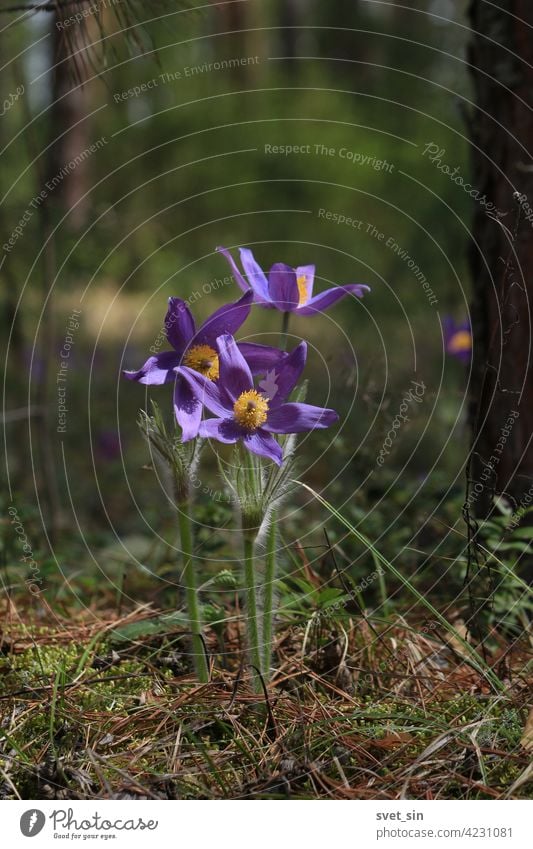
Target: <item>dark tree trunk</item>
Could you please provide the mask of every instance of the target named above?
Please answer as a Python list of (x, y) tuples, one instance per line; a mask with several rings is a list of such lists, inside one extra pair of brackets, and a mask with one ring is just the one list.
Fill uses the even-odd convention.
[(292, 79), (298, 75), (299, 65), (296, 59), (298, 52), (298, 45), (303, 32), (300, 28), (306, 21), (306, 7), (302, 0), (279, 0), (276, 8), (280, 28), (279, 33), (280, 48), (285, 59), (283, 66), (284, 72)]
[[(213, 15), (217, 26), (222, 27), (224, 31), (232, 34), (228, 42), (231, 46), (231, 58), (253, 57), (265, 53), (265, 45), (268, 38), (268, 30), (260, 30), (264, 23), (265, 10), (262, 4), (244, 3), (231, 3), (229, 4), (214, 4), (213, 9)], [(257, 66), (253, 64), (238, 65), (228, 71), (235, 85), (243, 87), (251, 85), (257, 74)], [(217, 55), (217, 59), (223, 57)]]
[[(469, 12), (473, 32), (469, 52), (477, 108), (470, 119), (473, 160), (473, 184), (482, 199), (475, 204), (471, 258), (473, 281), (472, 323), (474, 344), (470, 410), (472, 441), (465, 510), (469, 541), (467, 584), (470, 603), (469, 632), (482, 643), (487, 631), (490, 601), (498, 590), (490, 561), (485, 561), (474, 516), (483, 519), (492, 513), (495, 496), (504, 495), (512, 506), (514, 524), (532, 519), (523, 511), (533, 505), (533, 375), (531, 365), (531, 339), (533, 280), (533, 175), (531, 153), (533, 146), (533, 3), (529, 0), (496, 0), (490, 4), (480, 0), (472, 0)], [(532, 558), (526, 554), (517, 563), (517, 569), (529, 580), (533, 579)]]
[(88, 98), (88, 89), (85, 84), (90, 72), (83, 36), (79, 32), (79, 27), (62, 28), (64, 18), (68, 16), (70, 9), (58, 10), (52, 19), (53, 66), (52, 77), (52, 104), (50, 112), (51, 126), (50, 134), (53, 140), (48, 152), (48, 160), (46, 164), (46, 179), (51, 182), (50, 202), (60, 213), (69, 212), (67, 226), (78, 231), (86, 222), (88, 213), (87, 200), (84, 196), (88, 188), (90, 160), (86, 159), (73, 164), (78, 156), (86, 150), (90, 142), (90, 120), (86, 119), (89, 111)]
[[(334, 3), (328, 3), (321, 0), (315, 0), (315, 22), (326, 29), (317, 32), (320, 46), (324, 48), (323, 55), (349, 59), (360, 58), (360, 53), (364, 46), (364, 40), (359, 33), (350, 32), (350, 28), (358, 28), (361, 23), (361, 0), (338, 0)], [(348, 75), (353, 72), (349, 66), (343, 70), (341, 65), (341, 72), (345, 69)]]
[(60, 467), (57, 434), (57, 410), (50, 403), (51, 397), (58, 397), (53, 375), (57, 365), (57, 341), (56, 337), (54, 283), (56, 267), (54, 226), (66, 212), (70, 213), (62, 227), (80, 230), (86, 222), (88, 210), (86, 194), (88, 177), (88, 158), (78, 158), (90, 144), (86, 81), (89, 73), (86, 54), (82, 49), (85, 42), (79, 26), (65, 28), (62, 23), (73, 9), (59, 6), (51, 19), (52, 45), (51, 101), (49, 124), (50, 143), (43, 164), (39, 163), (37, 173), (39, 188), (46, 191), (45, 201), (40, 205), (40, 238), (44, 247), (40, 267), (42, 292), (46, 307), (40, 327), (41, 377), (36, 393), (40, 415), (36, 425), (40, 435), (38, 443), (41, 486), (47, 508), (47, 535), (53, 544), (64, 521), (61, 510), (58, 473)]
[(477, 107), (472, 116), (473, 185), (496, 209), (488, 213), (485, 203), (476, 203), (473, 226), (474, 241), (471, 253), (473, 280), (473, 320), (474, 354), (471, 388), (471, 418), (473, 442), (468, 505), (481, 518), (490, 513), (494, 495), (507, 494), (515, 509), (533, 504), (533, 380), (531, 360), (531, 340), (533, 285), (533, 31), (533, 3), (529, 0), (498, 0), (490, 4), (480, 0), (472, 0), (469, 13), (473, 32), (469, 53)]

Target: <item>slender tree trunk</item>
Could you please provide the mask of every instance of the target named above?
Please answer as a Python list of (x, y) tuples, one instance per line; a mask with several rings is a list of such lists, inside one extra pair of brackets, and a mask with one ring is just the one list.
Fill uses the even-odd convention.
[[(238, 58), (253, 57), (264, 52), (264, 43), (268, 33), (253, 31), (262, 26), (264, 10), (260, 3), (232, 3), (221, 5), (217, 4), (213, 6), (213, 14), (216, 25), (223, 28), (226, 32), (233, 33), (227, 40), (231, 47), (232, 58)], [(229, 70), (235, 85), (245, 87), (252, 84), (257, 75), (258, 69), (256, 65), (252, 63), (250, 64), (239, 65)]]
[(78, 230), (84, 225), (87, 215), (87, 202), (81, 200), (86, 191), (88, 160), (74, 161), (89, 145), (90, 123), (86, 120), (87, 108), (87, 92), (84, 84), (89, 70), (83, 52), (78, 56), (72, 55), (83, 46), (83, 40), (78, 31), (80, 27), (64, 28), (63, 21), (70, 9), (58, 7), (50, 22), (53, 43), (51, 83), (51, 99), (49, 132), (50, 144), (43, 163), (39, 162), (36, 172), (40, 189), (46, 190), (46, 198), (39, 208), (41, 242), (44, 246), (40, 269), (43, 300), (48, 299), (40, 330), (41, 367), (42, 372), (37, 391), (38, 406), (42, 411), (39, 422), (41, 437), (39, 441), (39, 453), (43, 490), (46, 495), (48, 534), (53, 545), (63, 523), (60, 500), (58, 469), (60, 465), (56, 431), (58, 410), (50, 402), (50, 398), (58, 398), (54, 375), (57, 370), (57, 351), (54, 282), (57, 267), (55, 251), (54, 225), (65, 212), (70, 212), (65, 226)]
[(87, 58), (87, 52), (83, 50), (84, 41), (79, 32), (79, 26), (63, 28), (63, 19), (69, 16), (71, 9), (59, 10), (53, 15), (51, 24), (53, 51), (51, 126), (52, 145), (49, 149), (46, 167), (46, 178), (55, 187), (51, 190), (49, 200), (52, 208), (62, 213), (70, 211), (66, 226), (76, 230), (82, 228), (86, 221), (88, 212), (87, 199), (82, 199), (87, 190), (90, 164), (89, 159), (78, 161), (73, 169), (71, 164), (90, 144), (90, 122), (86, 118), (89, 108), (86, 81), (90, 71)]
[(303, 30), (299, 28), (307, 19), (305, 13), (305, 4), (300, 0), (278, 0), (277, 11), (280, 28), (279, 35), (280, 47), (282, 54), (286, 59), (283, 66), (284, 72), (292, 80), (298, 76), (299, 64), (296, 58), (298, 54), (298, 45), (302, 38)]
[[(22, 363), (24, 354), (23, 343), (23, 335), (20, 318), (20, 313), (16, 313), (19, 294), (19, 283), (13, 264), (13, 258), (3, 251), (0, 255), (0, 283), (3, 293), (2, 301), (3, 329), (2, 337), (6, 345), (10, 334), (10, 362)], [(0, 243), (4, 244), (10, 237), (13, 225), (6, 215), (4, 206), (0, 206)], [(0, 76), (0, 103), (3, 104), (9, 97), (10, 93), (16, 91), (17, 83), (13, 82), (11, 91), (7, 83), (9, 78), (5, 70)], [(8, 136), (6, 132), (6, 115), (1, 115), (0, 120), (0, 151), (4, 148), (8, 141)], [(14, 402), (16, 407), (22, 400), (21, 395), (21, 387), (18, 383), (10, 392), (10, 398), (6, 406)], [(0, 173), (0, 196), (4, 196), (8, 183), (8, 173), (5, 168)], [(5, 33), (0, 32), (0, 55), (7, 55), (4, 51)], [(7, 349), (2, 345), (2, 361), (5, 367), (7, 363), (6, 355)], [(21, 96), (27, 96), (26, 92)]]

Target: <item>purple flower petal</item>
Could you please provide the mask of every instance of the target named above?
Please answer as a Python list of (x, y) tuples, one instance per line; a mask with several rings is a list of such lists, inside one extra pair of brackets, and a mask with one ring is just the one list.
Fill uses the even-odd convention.
[(249, 366), (252, 374), (260, 374), (274, 368), (287, 358), (287, 353), (273, 347), (254, 343), (242, 342), (238, 342), (238, 347)]
[(269, 289), (270, 299), (279, 310), (284, 311), (293, 311), (298, 307), (299, 301), (299, 292), (297, 282), (296, 273), (294, 269), (282, 263), (276, 263), (271, 268), (269, 274)]
[(224, 256), (228, 262), (230, 266), (237, 283), (241, 289), (245, 292), (249, 291), (251, 287), (244, 278), (237, 266), (231, 254), (228, 249), (219, 246), (215, 250)]
[(176, 419), (182, 430), (182, 441), (185, 442), (196, 437), (200, 426), (202, 413), (202, 404), (191, 387), (184, 378), (181, 369), (176, 373), (176, 380), (174, 390), (174, 408)]
[(243, 436), (243, 430), (232, 418), (216, 418), (214, 419), (206, 419), (200, 424), (199, 435), (203, 438), (212, 438), (224, 443), (230, 444), (235, 442)]
[(188, 345), (193, 337), (195, 332), (195, 323), (188, 306), (182, 299), (171, 297), (168, 302), (168, 308), (164, 323), (166, 335), (169, 342), (175, 349), (181, 355)]
[(282, 461), (282, 451), (281, 447), (275, 439), (261, 428), (244, 436), (243, 441), (245, 447), (253, 453), (267, 458), (273, 460), (277, 465), (281, 465)]
[(224, 394), (219, 386), (200, 373), (188, 367), (180, 367), (178, 370), (183, 379), (188, 385), (193, 395), (211, 412), (215, 415), (221, 417), (227, 417), (229, 413), (233, 413), (233, 404), (227, 400)]
[(319, 294), (314, 297), (305, 305), (298, 309), (298, 313), (302, 315), (313, 315), (328, 308), (347, 295), (351, 294), (362, 299), (366, 291), (370, 291), (370, 287), (363, 284), (346, 284), (341, 286), (337, 286)]
[(253, 292), (248, 289), (237, 302), (224, 305), (213, 313), (203, 324), (198, 331), (193, 341), (193, 344), (207, 344), (214, 347), (217, 338), (224, 334), (234, 334), (241, 326), (248, 317), (253, 299)]
[(228, 334), (217, 338), (217, 344), (219, 355), (220, 384), (224, 387), (224, 391), (233, 402), (238, 398), (240, 394), (253, 388), (253, 378), (249, 367), (232, 336)]
[(303, 340), (282, 362), (274, 371), (269, 373), (269, 388), (264, 390), (271, 402), (271, 408), (282, 404), (290, 394), (296, 385), (300, 377), (305, 365), (307, 354), (307, 343)]
[[(300, 266), (295, 269), (297, 280), (303, 277), (305, 280), (306, 297), (304, 303), (305, 305), (310, 300), (313, 294), (313, 290), (315, 271), (315, 265), (308, 265), (304, 266)], [(301, 292), (300, 294), (300, 302), (301, 300)]]
[(111, 461), (117, 458), (121, 455), (122, 448), (120, 434), (117, 430), (105, 429), (97, 432), (96, 439), (96, 453), (104, 460)]
[(267, 277), (255, 259), (251, 250), (247, 248), (239, 248), (240, 254), (241, 262), (250, 285), (254, 291), (256, 296), (256, 300), (268, 302), (270, 301), (269, 291)]
[(324, 429), (334, 424), (339, 418), (338, 414), (332, 409), (322, 408), (302, 403), (288, 403), (270, 410), (268, 414), (268, 419), (262, 428), (273, 433), (299, 433), (316, 429)]
[(124, 371), (123, 374), (127, 379), (149, 385), (160, 385), (175, 379), (175, 375), (173, 370), (179, 363), (180, 359), (177, 351), (165, 351), (150, 357), (138, 371)]

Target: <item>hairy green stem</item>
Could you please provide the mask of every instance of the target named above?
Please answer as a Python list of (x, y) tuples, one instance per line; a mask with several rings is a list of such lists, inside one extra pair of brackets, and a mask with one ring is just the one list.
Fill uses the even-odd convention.
[(260, 691), (259, 673), (262, 667), (260, 655), (256, 589), (255, 582), (254, 557), (254, 536), (246, 532), (243, 534), (244, 544), (244, 569), (245, 577), (247, 628), (249, 650), (251, 663), (254, 668), (252, 676), (253, 684), (255, 691)]
[[(262, 669), (264, 676), (268, 679), (270, 675), (272, 649), (274, 584), (276, 571), (276, 515), (274, 511), (268, 531), (263, 593), (263, 626), (262, 637), (263, 641), (262, 654)], [(282, 321), (279, 340), (279, 346), (282, 351), (286, 350), (289, 325), (291, 312), (285, 310), (282, 314)]]
[(279, 344), (281, 350), (285, 351), (287, 346), (287, 339), (291, 313), (288, 311), (282, 313), (282, 322), (280, 334), (280, 339)]
[(178, 507), (179, 524), (184, 571), (184, 577), (188, 615), (191, 629), (194, 667), (198, 678), (201, 683), (207, 683), (209, 679), (209, 670), (203, 640), (201, 635), (202, 626), (193, 553), (191, 525), (188, 507), (188, 503), (181, 503)]
[(262, 635), (263, 643), (263, 673), (267, 680), (270, 676), (271, 657), (272, 653), (273, 621), (273, 612), (274, 584), (276, 573), (276, 517), (274, 513), (271, 518), (271, 523), (268, 531), (264, 583), (264, 590), (263, 631)]

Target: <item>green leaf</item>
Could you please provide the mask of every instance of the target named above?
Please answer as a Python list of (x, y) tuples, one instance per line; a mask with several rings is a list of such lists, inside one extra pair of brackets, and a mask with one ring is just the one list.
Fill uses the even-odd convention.
[(224, 569), (211, 578), (202, 585), (201, 589), (204, 590), (209, 587), (214, 586), (220, 586), (224, 588), (233, 589), (237, 588), (238, 584), (237, 576), (229, 569)]
[(327, 607), (339, 602), (342, 599), (348, 600), (349, 597), (339, 588), (327, 587), (327, 588), (320, 590), (317, 596), (318, 605), (322, 608)]
[(128, 623), (110, 632), (110, 639), (113, 641), (132, 641), (144, 637), (158, 634), (162, 634), (173, 631), (177, 627), (188, 627), (188, 620), (184, 613), (177, 612), (166, 616), (157, 617), (136, 622)]

